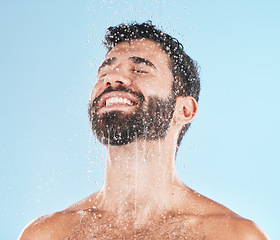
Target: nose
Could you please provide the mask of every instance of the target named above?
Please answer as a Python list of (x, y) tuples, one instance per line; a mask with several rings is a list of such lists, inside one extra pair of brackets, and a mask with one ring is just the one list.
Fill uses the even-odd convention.
[(124, 70), (126, 69), (121, 69), (121, 67), (119, 66), (117, 67), (116, 67), (106, 74), (105, 79), (104, 77), (104, 82), (107, 87), (109, 86), (116, 87), (120, 85), (124, 85), (128, 86), (131, 84), (131, 80), (128, 75), (127, 71)]

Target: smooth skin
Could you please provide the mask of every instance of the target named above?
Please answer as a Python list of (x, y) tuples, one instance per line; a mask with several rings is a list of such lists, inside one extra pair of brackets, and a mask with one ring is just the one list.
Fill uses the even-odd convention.
[[(97, 192), (60, 212), (55, 213), (36, 219), (27, 226), (19, 238), (20, 240), (75, 239), (146, 239), (233, 240), (261, 240), (270, 239), (251, 221), (243, 218), (222, 205), (201, 195), (184, 185), (177, 176), (175, 167), (176, 145), (181, 128), (187, 123), (191, 122), (197, 113), (197, 102), (193, 97), (177, 97), (174, 113), (170, 126), (164, 139), (155, 141), (146, 141), (142, 139), (137, 139), (132, 143), (121, 146), (107, 146), (107, 154), (104, 186)], [(91, 102), (109, 86), (115, 87), (121, 84), (134, 91), (140, 91), (145, 97), (143, 108), (147, 107), (147, 100), (149, 96), (156, 96), (166, 100), (171, 93), (173, 78), (170, 68), (170, 60), (168, 56), (155, 42), (145, 39), (117, 44), (108, 54), (98, 73), (97, 82), (92, 91)], [(123, 103), (106, 106), (100, 102), (102, 107), (98, 110), (98, 115), (108, 111), (120, 111), (127, 115), (138, 106)], [(104, 96), (103, 102), (110, 97), (132, 98), (129, 94), (116, 92), (108, 96)], [(148, 61), (134, 61), (138, 58), (144, 59)]]

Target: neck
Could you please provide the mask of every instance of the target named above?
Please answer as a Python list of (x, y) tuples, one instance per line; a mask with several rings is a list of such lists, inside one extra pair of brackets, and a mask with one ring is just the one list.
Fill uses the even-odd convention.
[(175, 169), (175, 161), (176, 145), (170, 143), (166, 137), (164, 140), (152, 141), (150, 142), (142, 140), (136, 141), (127, 145), (121, 146), (108, 146), (107, 149), (108, 150), (106, 164), (105, 183), (100, 192), (100, 208), (107, 210), (116, 212), (118, 216), (124, 216), (128, 214), (140, 223), (139, 219), (143, 220), (148, 217), (153, 213), (158, 213), (167, 212), (173, 209), (182, 198), (185, 187), (178, 178)]

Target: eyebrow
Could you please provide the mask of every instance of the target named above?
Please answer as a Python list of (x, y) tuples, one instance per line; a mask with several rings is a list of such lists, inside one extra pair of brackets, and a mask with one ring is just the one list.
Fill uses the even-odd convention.
[(113, 58), (109, 58), (105, 60), (104, 61), (101, 65), (98, 70), (98, 72), (103, 68), (107, 66), (109, 66), (113, 64), (116, 60), (116, 57), (111, 57)]
[[(156, 69), (155, 65), (153, 63), (146, 59), (140, 57), (134, 56), (132, 57), (130, 57), (129, 60), (134, 63), (138, 64), (142, 64), (142, 63), (155, 69)], [(101, 69), (107, 66), (109, 66), (113, 64), (115, 61), (116, 63), (117, 58), (115, 57), (111, 57), (113, 58), (109, 58), (105, 60), (104, 61), (101, 65), (98, 70), (99, 73)]]
[(131, 60), (133, 63), (140, 64), (142, 63), (155, 69), (156, 69), (156, 68), (153, 63), (146, 59), (140, 57), (132, 56), (134, 57), (130, 57), (129, 60)]

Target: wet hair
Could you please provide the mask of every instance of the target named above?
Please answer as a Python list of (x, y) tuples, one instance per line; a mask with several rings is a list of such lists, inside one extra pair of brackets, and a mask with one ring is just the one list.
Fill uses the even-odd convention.
[[(182, 44), (178, 40), (158, 29), (153, 25), (151, 21), (148, 21), (140, 24), (138, 23), (133, 23), (127, 24), (123, 23), (119, 25), (113, 27), (109, 27), (106, 32), (105, 36), (105, 40), (103, 42), (108, 51), (108, 52), (115, 46), (120, 43), (125, 42), (129, 42), (136, 39), (148, 39), (153, 41), (160, 45), (170, 58), (171, 62), (171, 69), (174, 79), (172, 92), (176, 98), (180, 96), (191, 96), (197, 100), (198, 102), (200, 90), (200, 80), (199, 76), (197, 63), (188, 56), (185, 52)], [(184, 135), (190, 126), (190, 122), (182, 128), (179, 136), (177, 142), (177, 146), (178, 148)]]

